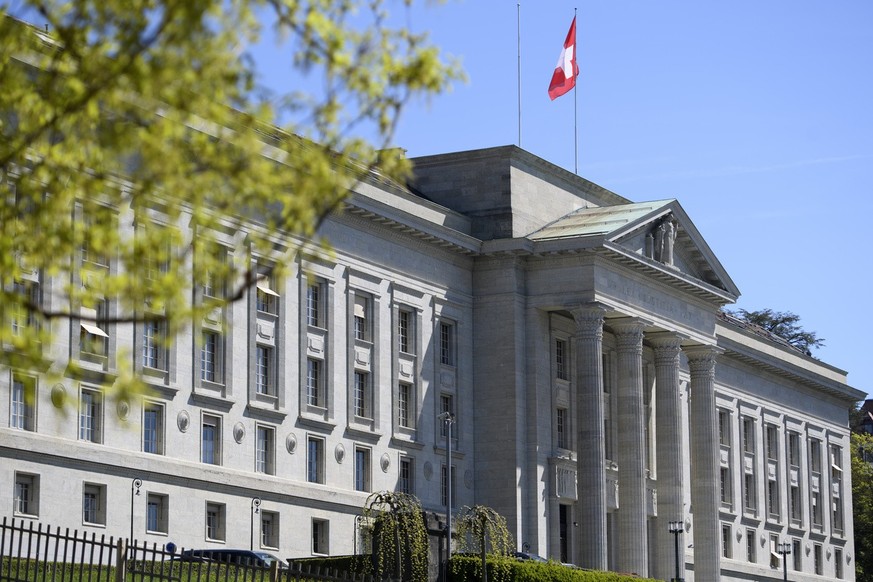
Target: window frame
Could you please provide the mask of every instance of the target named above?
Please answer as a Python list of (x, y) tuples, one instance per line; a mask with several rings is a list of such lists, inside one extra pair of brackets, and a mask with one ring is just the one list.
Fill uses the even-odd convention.
[[(201, 419), (201, 433), (200, 462), (204, 464), (220, 466), (222, 463), (222, 417), (218, 415), (203, 413)], [(208, 426), (211, 427), (211, 439), (206, 439)], [(207, 443), (211, 443), (211, 448), (207, 451)]]
[[(164, 494), (149, 492), (146, 498), (146, 533), (151, 534), (168, 534), (169, 529), (168, 525), (169, 507), (169, 496)], [(152, 507), (157, 507), (157, 513), (153, 516), (152, 511)], [(154, 528), (152, 522), (154, 516)]]
[(440, 363), (442, 366), (453, 367), (457, 367), (457, 350), (456, 325), (453, 321), (441, 320), (439, 323), (439, 333)]
[[(149, 454), (165, 455), (165, 443), (166, 409), (163, 403), (149, 400), (143, 401), (142, 420), (142, 451)], [(154, 427), (150, 427), (149, 415), (154, 414), (155, 421)], [(154, 433), (154, 439), (149, 438), (149, 432)]]
[[(80, 397), (78, 419), (78, 440), (99, 444), (103, 443), (104, 407), (104, 397), (101, 390), (83, 387), (80, 390)], [(91, 421), (86, 425), (84, 424), (86, 419)]]
[(13, 372), (11, 377), (10, 396), (10, 418), (9, 422), (10, 428), (31, 432), (36, 431), (37, 382), (35, 377), (25, 375)]
[(307, 437), (306, 466), (306, 480), (308, 483), (325, 484), (325, 450), (326, 444), (323, 438), (310, 435)]
[(96, 526), (105, 527), (106, 523), (106, 485), (86, 482), (83, 483), (82, 498), (82, 523), (86, 526)]
[(275, 428), (261, 424), (257, 424), (255, 432), (255, 472), (263, 474), (272, 475), (276, 474), (275, 462), (276, 444)]
[(276, 396), (276, 375), (275, 371), (276, 363), (276, 349), (272, 346), (256, 343), (255, 372), (255, 393), (268, 396)]
[[(205, 522), (204, 535), (206, 541), (213, 541), (222, 542), (226, 541), (226, 504), (207, 501), (205, 508)], [(214, 515), (215, 523), (213, 524), (209, 523)]]
[(372, 489), (372, 450), (366, 447), (356, 445), (354, 449), (354, 490), (361, 492), (370, 492)]
[[(31, 473), (15, 471), (14, 475), (13, 500), (13, 515), (22, 517), (35, 518), (39, 518), (40, 486), (40, 475)], [(26, 499), (22, 499), (22, 490), (26, 490)]]
[(308, 406), (322, 409), (327, 408), (326, 397), (324, 386), (324, 360), (307, 356), (306, 381), (305, 389), (306, 391), (306, 402)]

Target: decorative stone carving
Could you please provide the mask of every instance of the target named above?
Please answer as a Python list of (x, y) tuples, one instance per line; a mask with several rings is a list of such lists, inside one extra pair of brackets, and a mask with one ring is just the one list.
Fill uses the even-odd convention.
[(390, 457), (387, 453), (383, 453), (380, 459), (380, 465), (383, 472), (387, 473), (390, 467)]
[(286, 438), (286, 443), (285, 441), (286, 449), (289, 454), (294, 454), (296, 450), (297, 446), (297, 436), (293, 433), (289, 433)]
[(426, 481), (430, 481), (433, 475), (433, 467), (430, 461), (425, 462), (423, 469), (424, 471), (424, 476)]
[(242, 422), (237, 422), (234, 426), (233, 430), (233, 434), (234, 438), (237, 443), (241, 443), (244, 439), (246, 434), (246, 429)]
[(67, 397), (66, 387), (61, 383), (57, 383), (52, 387), (51, 392), (51, 399), (52, 403), (55, 407), (60, 409), (65, 405)]
[(128, 417), (130, 410), (130, 405), (128, 399), (119, 399), (116, 405), (116, 411), (119, 419), (126, 421)]
[(178, 413), (177, 418), (177, 425), (180, 432), (185, 433), (188, 429), (190, 425), (190, 414), (185, 410), (183, 410)]
[(341, 464), (345, 457), (345, 449), (341, 442), (335, 446), (335, 458), (337, 463)]

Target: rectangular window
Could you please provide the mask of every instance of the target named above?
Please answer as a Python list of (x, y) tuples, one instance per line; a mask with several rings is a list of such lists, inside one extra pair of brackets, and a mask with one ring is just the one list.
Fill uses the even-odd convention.
[(408, 310), (402, 309), (398, 313), (398, 327), (397, 331), (398, 335), (398, 345), (400, 353), (413, 353), (414, 349), (412, 338), (412, 312)]
[(354, 469), (355, 473), (355, 490), (365, 492), (370, 491), (370, 450), (362, 447), (355, 447), (355, 465)]
[(725, 558), (731, 558), (732, 554), (731, 525), (723, 523), (721, 527), (722, 556)]
[(105, 332), (108, 328), (106, 322), (108, 315), (108, 303), (106, 300), (98, 301), (97, 309), (82, 307), (80, 310), (81, 319), (80, 324), (80, 344), (79, 348), (81, 353), (99, 356), (106, 356), (108, 353), (108, 343), (109, 335)]
[(39, 515), (39, 476), (30, 474), (19, 473), (15, 473), (15, 482), (13, 504), (13, 514), (22, 516), (35, 517)]
[(802, 520), (802, 503), (799, 485), (791, 485), (789, 491), (789, 512), (790, 518), (795, 525), (799, 525)]
[(273, 353), (273, 348), (268, 346), (257, 345), (256, 350), (256, 390), (258, 394), (275, 395), (274, 366), (275, 365)]
[(774, 461), (778, 461), (779, 457), (778, 448), (778, 429), (775, 425), (767, 424), (765, 428), (765, 446), (768, 460)]
[(557, 339), (555, 342), (555, 374), (557, 379), (565, 380), (569, 380), (569, 366), (567, 345), (567, 341), (562, 339)]
[(747, 561), (754, 564), (757, 560), (756, 555), (757, 538), (755, 529), (747, 529), (745, 538), (746, 540), (746, 545)]
[(202, 419), (201, 458), (202, 463), (217, 465), (221, 465), (221, 418), (216, 416), (204, 414)]
[(144, 402), (143, 407), (143, 452), (155, 454), (164, 454), (164, 409), (163, 405), (153, 402)]
[(307, 405), (324, 408), (325, 407), (324, 396), (322, 386), (322, 377), (321, 370), (323, 361), (311, 358), (307, 359), (307, 378), (306, 383)]
[(456, 425), (456, 416), (455, 412), (454, 399), (453, 395), (447, 394), (440, 394), (440, 418), (437, 419), (440, 429), (439, 433), (441, 438), (445, 439), (447, 432), (447, 424), (443, 419), (445, 414), (450, 415), (453, 420), (451, 423), (452, 437), (454, 440), (457, 436), (455, 425)]
[(275, 452), (275, 432), (273, 428), (262, 426), (258, 426), (256, 430), (256, 443), (255, 460), (256, 458), (255, 468), (256, 472), (273, 475), (275, 472), (274, 464)]
[(274, 289), (272, 278), (267, 272), (261, 272), (258, 276), (256, 287), (256, 310), (259, 312), (274, 315), (278, 314), (278, 300), (280, 296)]
[(215, 383), (221, 381), (221, 376), (219, 373), (219, 348), (220, 344), (219, 335), (216, 331), (202, 331), (201, 360), (201, 380)]
[(809, 444), (810, 468), (813, 473), (821, 473), (821, 441), (817, 439), (810, 439)]
[(837, 445), (830, 445), (831, 471), (831, 478), (832, 528), (835, 533), (842, 533), (844, 526), (843, 520), (842, 483), (843, 478), (842, 461), (842, 448)]
[(354, 392), (353, 396), (354, 412), (355, 416), (363, 418), (372, 418), (372, 401), (370, 375), (366, 372), (354, 371)]
[(755, 455), (755, 422), (753, 418), (747, 417), (743, 417), (742, 421), (743, 439), (743, 447), (744, 453)]
[(328, 520), (314, 519), (312, 521), (312, 553), (315, 555), (329, 555), (329, 524)]
[(147, 497), (146, 528), (148, 533), (155, 533), (164, 534), (168, 533), (168, 497), (164, 495), (150, 493)]
[(225, 505), (216, 503), (206, 503), (205, 537), (207, 541), (225, 541), (225, 524), (226, 518), (225, 509)]
[(843, 579), (843, 550), (840, 548), (834, 548), (834, 571), (836, 579)]
[(439, 326), (440, 338), (440, 364), (448, 366), (455, 366), (455, 328), (451, 323), (441, 322)]
[(143, 334), (143, 366), (149, 368), (163, 370), (167, 370), (166, 359), (166, 343), (165, 330), (163, 322), (155, 320), (148, 320), (143, 322), (142, 326)]
[(802, 571), (802, 566), (803, 558), (801, 550), (801, 540), (796, 538), (792, 540), (792, 544), (793, 566), (794, 570), (799, 572)]
[(744, 473), (743, 478), (743, 483), (744, 509), (749, 512), (755, 512), (757, 509), (756, 481), (754, 473)]
[(767, 506), (768, 514), (770, 519), (779, 519), (780, 515), (779, 486), (777, 481), (768, 479), (767, 484)]
[(812, 517), (812, 523), (816, 528), (821, 529), (823, 525), (822, 516), (823, 518), (822, 510), (821, 493), (818, 491), (813, 491), (811, 495)]
[(788, 441), (787, 445), (788, 451), (788, 458), (790, 466), (799, 468), (801, 455), (800, 450), (800, 435), (796, 432), (788, 432)]
[(307, 481), (313, 483), (324, 483), (324, 440), (309, 436), (307, 444)]
[(556, 411), (556, 427), (557, 447), (560, 448), (567, 449), (567, 440), (566, 436), (567, 426), (567, 409), (563, 408), (558, 408)]
[(414, 422), (412, 410), (413, 388), (411, 384), (400, 382), (398, 388), (398, 423), (400, 427), (407, 428), (414, 428)]
[(79, 439), (95, 443), (102, 443), (102, 424), (103, 396), (101, 392), (94, 390), (82, 389), (80, 399), (79, 422)]
[(36, 379), (15, 374), (13, 373), (10, 409), (10, 427), (22, 430), (31, 431), (35, 430), (36, 381)]
[(279, 548), (279, 538), (280, 530), (279, 515), (277, 512), (265, 511), (261, 511), (261, 547), (276, 549)]
[(821, 544), (814, 544), (813, 548), (814, 564), (814, 573), (818, 575), (823, 575), (822, 552), (822, 548)]
[(409, 494), (414, 494), (414, 462), (412, 458), (406, 457), (401, 457), (399, 465), (398, 492)]
[[(35, 329), (38, 323), (36, 311), (29, 307), (20, 303), (15, 303), (12, 310), (11, 322), (12, 334), (16, 336), (20, 335), (25, 328)], [(40, 288), (38, 283), (30, 281), (16, 281), (13, 285), (13, 292), (20, 296), (33, 305), (40, 305)]]
[(723, 410), (718, 410), (718, 423), (720, 446), (729, 448), (731, 444), (730, 412)]
[(82, 509), (83, 523), (87, 525), (105, 525), (105, 486), (86, 483), (83, 488)]
[[(441, 467), (441, 479), (440, 483), (441, 499), (441, 503), (444, 507), (447, 503), (447, 496), (448, 492), (447, 485), (447, 473), (446, 466), (444, 463)], [(451, 488), (452, 502), (451, 507), (454, 508), (457, 506), (457, 490), (456, 486), (457, 480), (457, 474), (456, 467), (452, 464), (451, 477)]]
[(370, 304), (369, 299), (365, 296), (356, 294), (354, 297), (354, 311), (353, 315), (354, 319), (354, 339), (362, 341), (370, 341), (371, 337), (369, 321), (370, 317)]
[(322, 294), (321, 285), (317, 283), (308, 285), (306, 298), (307, 298), (306, 308), (307, 324), (312, 327), (323, 327), (324, 317), (322, 302)]
[(724, 506), (732, 506), (732, 496), (731, 479), (730, 468), (722, 466), (720, 469), (720, 494), (721, 504)]

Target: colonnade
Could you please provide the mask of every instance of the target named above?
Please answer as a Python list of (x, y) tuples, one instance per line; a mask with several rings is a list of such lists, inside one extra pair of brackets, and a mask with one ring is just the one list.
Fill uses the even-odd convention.
[[(690, 427), (692, 528), (695, 580), (717, 582), (720, 578), (718, 447), (718, 430), (715, 415), (714, 367), (718, 348), (708, 345), (683, 346), (679, 335), (666, 331), (648, 333), (644, 322), (634, 318), (610, 318), (608, 324), (616, 339), (617, 374), (616, 385), (618, 437), (617, 455), (619, 488), (615, 538), (622, 541), (616, 564), (617, 570), (668, 579), (675, 575), (673, 539), (668, 533), (668, 521), (686, 521), (683, 505), (686, 483), (682, 454), (682, 418), (679, 375), (680, 353), (684, 351), (690, 367)], [(580, 526), (577, 542), (578, 564), (584, 568), (608, 570), (606, 473), (604, 418), (603, 333), (607, 308), (598, 304), (579, 306), (573, 310), (577, 331), (575, 339), (577, 403), (577, 509)], [(645, 457), (645, 411), (643, 399), (643, 339), (652, 346), (655, 358), (656, 450), (658, 505), (657, 527), (662, 535), (655, 536), (657, 572), (649, 570)], [(680, 564), (681, 574), (684, 578), (684, 564)]]

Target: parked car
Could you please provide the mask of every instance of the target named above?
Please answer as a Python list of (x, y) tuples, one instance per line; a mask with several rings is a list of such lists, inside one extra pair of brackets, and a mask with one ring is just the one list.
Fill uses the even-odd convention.
[(287, 566), (285, 562), (276, 556), (266, 552), (237, 549), (195, 549), (183, 551), (180, 555), (180, 560), (184, 561), (199, 562), (214, 562), (239, 565), (253, 567), (259, 567), (270, 568), (273, 562), (277, 562), (280, 568), (286, 568)]

